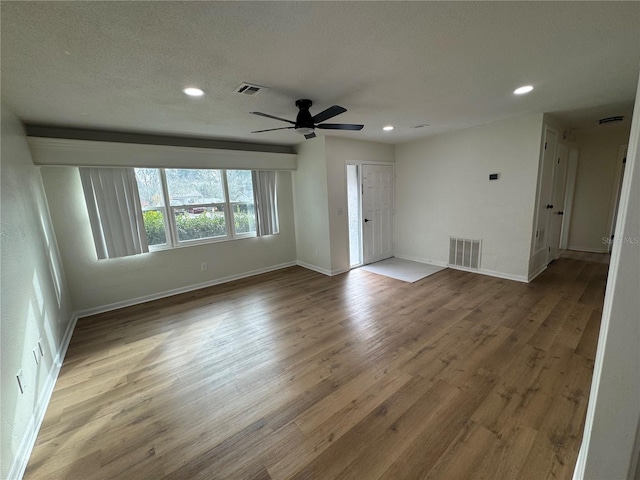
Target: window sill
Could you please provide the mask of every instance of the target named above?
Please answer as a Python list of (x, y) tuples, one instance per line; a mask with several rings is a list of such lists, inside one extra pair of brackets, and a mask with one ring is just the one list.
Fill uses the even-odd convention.
[(168, 251), (176, 249), (184, 248), (209, 244), (214, 244), (218, 243), (229, 242), (251, 238), (258, 238), (254, 232), (250, 234), (238, 235), (234, 237), (224, 237), (210, 238), (198, 240), (194, 240), (182, 242), (176, 245), (166, 245), (149, 246), (149, 253), (164, 251)]

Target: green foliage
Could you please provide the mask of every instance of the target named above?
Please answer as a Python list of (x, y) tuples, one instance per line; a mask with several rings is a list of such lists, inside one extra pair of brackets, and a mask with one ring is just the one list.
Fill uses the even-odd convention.
[(226, 228), (224, 216), (220, 215), (209, 216), (205, 214), (201, 214), (195, 217), (191, 217), (187, 215), (180, 215), (176, 217), (176, 224), (178, 232), (178, 240), (183, 241), (222, 236), (226, 235)]
[(165, 225), (164, 224), (163, 214), (160, 211), (151, 210), (143, 212), (143, 217), (147, 240), (149, 245), (158, 245), (166, 243)]
[(235, 230), (237, 234), (246, 233), (256, 230), (255, 219), (255, 215), (252, 213), (239, 211), (239, 208), (234, 214)]
[[(194, 216), (184, 213), (175, 216), (179, 240), (184, 241), (224, 236), (227, 234), (224, 215), (210, 215), (205, 213)], [(163, 213), (160, 211), (151, 210), (143, 212), (143, 217), (147, 239), (149, 245), (159, 245), (167, 243)], [(233, 216), (235, 224), (235, 231), (239, 234), (251, 232), (255, 231), (255, 213), (241, 210), (240, 206), (236, 206)]]

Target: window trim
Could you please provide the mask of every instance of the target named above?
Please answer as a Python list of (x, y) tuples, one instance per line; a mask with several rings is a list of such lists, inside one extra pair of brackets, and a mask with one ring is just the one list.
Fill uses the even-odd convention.
[[(217, 170), (221, 172), (222, 178), (222, 186), (224, 194), (224, 202), (182, 205), (171, 205), (167, 178), (166, 173), (167, 168), (160, 167), (152, 169), (159, 171), (160, 184), (164, 206), (143, 208), (143, 211), (161, 211), (163, 215), (166, 243), (157, 245), (149, 245), (149, 252), (162, 251), (191, 246), (257, 237), (257, 212), (255, 208), (255, 203), (253, 201), (256, 230), (245, 233), (236, 233), (232, 205), (245, 204), (250, 202), (230, 202), (228, 188), (227, 171), (232, 169), (213, 168), (209, 169), (202, 168), (197, 170)], [(213, 207), (223, 204), (223, 209), (225, 220), (226, 235), (179, 241), (174, 210), (179, 208), (204, 207)], [(174, 170), (183, 170), (179, 168), (170, 168)]]

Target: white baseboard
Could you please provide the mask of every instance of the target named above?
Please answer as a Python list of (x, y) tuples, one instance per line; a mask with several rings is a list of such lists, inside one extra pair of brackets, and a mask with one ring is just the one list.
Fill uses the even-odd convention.
[(527, 283), (528, 283), (528, 278), (524, 276), (509, 274), (501, 272), (484, 269), (475, 269), (448, 264), (447, 262), (399, 254), (394, 255), (397, 258), (433, 265), (445, 267), (468, 272), (472, 273), (476, 273), (484, 275)]
[(58, 347), (45, 383), (42, 388), (41, 392), (31, 418), (17, 450), (11, 467), (8, 476), (8, 480), (18, 480), (23, 478), (31, 454), (34, 446), (48, 406), (65, 356), (76, 324), (79, 317), (77, 314), (73, 314), (70, 320), (61, 343)]
[(537, 271), (532, 274), (530, 274), (528, 278), (528, 282), (530, 282), (532, 281), (543, 272), (547, 269), (547, 265), (545, 264), (546, 265), (542, 265)]
[(574, 246), (570, 245), (567, 247), (567, 251), (568, 250), (591, 253), (608, 253), (608, 249), (607, 246), (604, 247), (600, 249), (595, 249), (592, 247)]
[(585, 446), (583, 441), (580, 447), (578, 456), (576, 461), (576, 465), (574, 471), (572, 479), (575, 480), (583, 480), (584, 476), (585, 466)]
[(76, 313), (78, 318), (94, 315), (159, 299), (204, 288), (221, 284), (245, 278), (286, 268), (297, 265), (298, 264), (294, 261), (284, 263), (221, 278), (209, 281), (169, 290), (139, 297), (94, 308), (83, 310)]
[(297, 265), (302, 267), (316, 272), (321, 273), (328, 276), (332, 276), (333, 273), (330, 270), (300, 261), (297, 261)]
[(400, 254), (395, 254), (394, 257), (397, 258), (415, 262), (438, 266), (445, 267), (450, 266), (445, 262), (429, 259)]
[(350, 271), (350, 268), (345, 268), (341, 269), (331, 270), (331, 276), (334, 276), (342, 274)]
[(447, 265), (448, 268), (474, 273), (500, 278), (508, 280), (516, 281), (524, 283), (528, 283), (528, 280), (527, 276), (510, 274), (496, 271), (483, 269), (475, 269), (453, 265)]

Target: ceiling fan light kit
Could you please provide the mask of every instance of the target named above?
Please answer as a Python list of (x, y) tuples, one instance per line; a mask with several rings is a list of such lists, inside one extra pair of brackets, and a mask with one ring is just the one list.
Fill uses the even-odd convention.
[(293, 126), (254, 131), (251, 133), (260, 133), (269, 131), (289, 129), (294, 129), (296, 133), (304, 135), (306, 139), (315, 138), (315, 129), (349, 130), (356, 131), (361, 130), (365, 125), (355, 124), (333, 124), (321, 123), (327, 120), (347, 111), (344, 107), (334, 105), (317, 114), (312, 116), (309, 110), (313, 104), (311, 100), (307, 99), (298, 99), (295, 104), (299, 111), (295, 122), (287, 119), (260, 112), (249, 112), (253, 114), (274, 119), (294, 125)]

